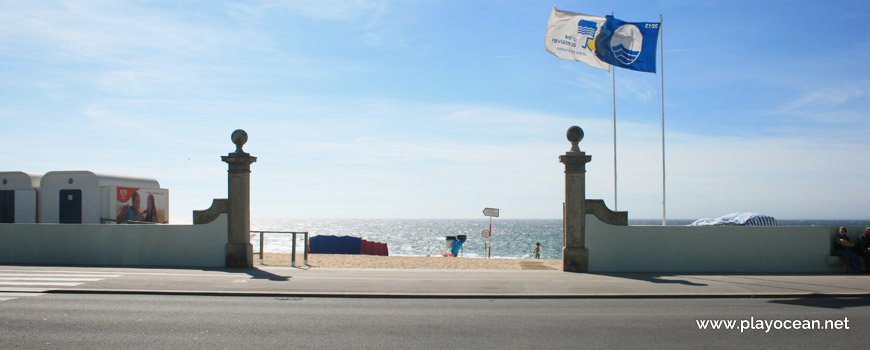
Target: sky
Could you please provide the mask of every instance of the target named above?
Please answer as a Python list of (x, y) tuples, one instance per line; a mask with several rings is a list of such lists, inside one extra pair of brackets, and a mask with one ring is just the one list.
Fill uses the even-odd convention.
[[(863, 1), (520, 1), (327, 1), (30, 1), (0, 0), (0, 171), (46, 172), (76, 170), (154, 178), (170, 191), (170, 222), (191, 222), (191, 211), (209, 208), (212, 199), (227, 197), (227, 167), (219, 157), (235, 150), (229, 134), (243, 128), (250, 137), (243, 149), (258, 158), (251, 173), (252, 218), (483, 218), (483, 207), (500, 208), (500, 219), (562, 218), (564, 167), (557, 158), (571, 148), (564, 134), (574, 124), (586, 132), (579, 148), (593, 157), (586, 174), (586, 197), (604, 199), (610, 208), (628, 212), (629, 219), (662, 219), (678, 219), (715, 217), (735, 212), (757, 212), (783, 219), (870, 219), (870, 68), (870, 3)], [(543, 49), (547, 21), (552, 8), (615, 18), (631, 22), (662, 22), (658, 74), (615, 70), (617, 194), (614, 190), (613, 86), (610, 73), (551, 55)], [(662, 178), (662, 107), (665, 133), (665, 189)]]

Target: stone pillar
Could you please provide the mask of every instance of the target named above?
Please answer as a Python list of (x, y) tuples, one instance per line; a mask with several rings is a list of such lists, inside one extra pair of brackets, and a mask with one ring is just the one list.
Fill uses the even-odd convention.
[(564, 222), (563, 271), (574, 272), (588, 272), (589, 256), (585, 244), (585, 165), (591, 160), (591, 156), (579, 150), (578, 143), (583, 137), (583, 130), (577, 126), (571, 126), (567, 132), (567, 137), (572, 146), (570, 150), (559, 157), (561, 163), (565, 164), (565, 197), (563, 218)]
[(226, 267), (240, 268), (253, 267), (253, 250), (250, 241), (250, 165), (258, 159), (243, 151), (242, 146), (247, 142), (248, 136), (244, 130), (238, 129), (233, 132), (231, 136), (232, 141), (236, 146), (236, 151), (220, 158), (228, 164), (228, 242), (226, 246)]

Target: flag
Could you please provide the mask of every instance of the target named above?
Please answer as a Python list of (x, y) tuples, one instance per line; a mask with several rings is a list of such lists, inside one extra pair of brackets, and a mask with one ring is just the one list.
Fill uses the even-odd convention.
[(596, 37), (606, 22), (607, 18), (557, 10), (554, 6), (549, 19), (546, 34), (545, 45), (546, 51), (562, 59), (571, 60), (585, 63), (590, 66), (609, 71), (609, 64), (601, 60), (596, 54)]
[(655, 55), (660, 23), (656, 22), (626, 22), (607, 15), (605, 23), (596, 37), (595, 50), (597, 57), (602, 61), (618, 67), (639, 71), (656, 73)]

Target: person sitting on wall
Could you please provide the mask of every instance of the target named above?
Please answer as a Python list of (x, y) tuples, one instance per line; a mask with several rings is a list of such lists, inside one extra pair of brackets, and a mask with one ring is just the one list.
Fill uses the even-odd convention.
[(834, 240), (835, 245), (834, 254), (842, 259), (843, 263), (843, 273), (847, 273), (847, 264), (850, 268), (852, 273), (856, 273), (860, 272), (858, 268), (855, 255), (853, 251), (856, 247), (855, 243), (851, 241), (847, 235), (847, 231), (845, 227), (840, 227), (838, 235)]
[(870, 227), (867, 227), (862, 235), (858, 236), (858, 246), (860, 250), (859, 255), (863, 258), (865, 270), (865, 273), (870, 273)]
[(136, 192), (134, 192), (131, 199), (131, 205), (127, 205), (123, 206), (121, 211), (117, 218), (117, 222), (121, 223), (129, 221), (143, 221), (144, 215), (140, 210), (141, 202), (139, 194)]

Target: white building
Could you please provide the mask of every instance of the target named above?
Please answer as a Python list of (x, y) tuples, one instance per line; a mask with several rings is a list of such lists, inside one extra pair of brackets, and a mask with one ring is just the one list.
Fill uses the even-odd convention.
[[(162, 197), (162, 217), (159, 222), (168, 222), (168, 190), (160, 188), (158, 181), (152, 178), (146, 178), (101, 174), (88, 171), (51, 171), (43, 176), (40, 185), (38, 208), (38, 223), (89, 223), (94, 224), (114, 222), (119, 218), (117, 214), (137, 201), (136, 206), (141, 205), (142, 210), (150, 205), (146, 198), (142, 198), (143, 194), (152, 193)], [(141, 217), (132, 221), (145, 221)]]
[(37, 204), (38, 192), (42, 175), (17, 171), (12, 172), (0, 172), (0, 223), (37, 223)]

